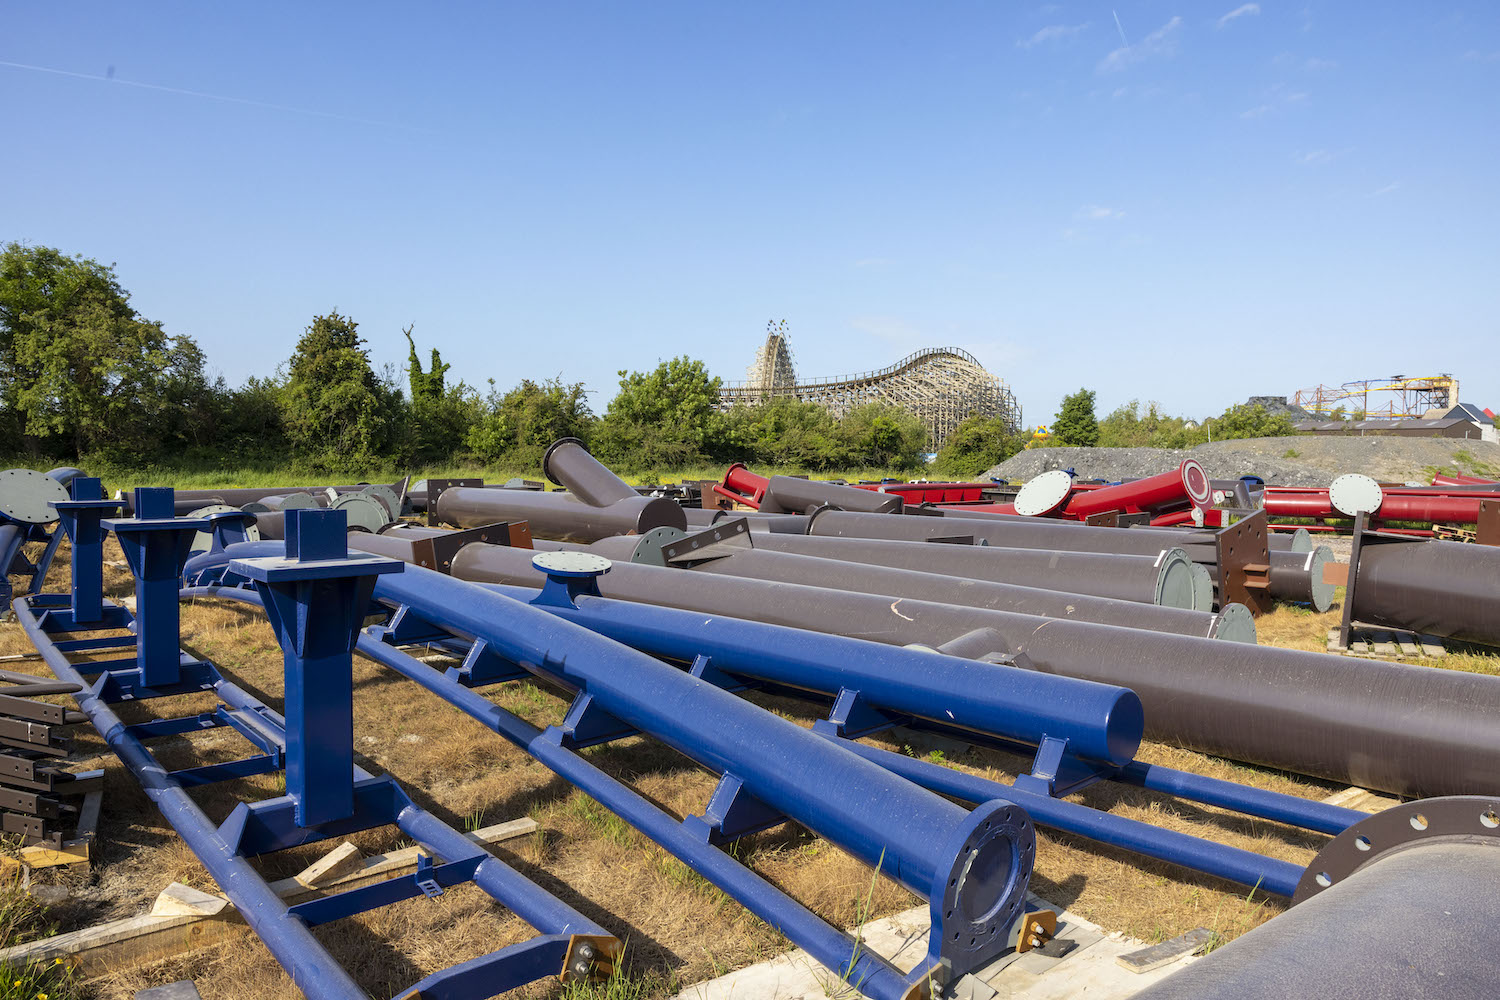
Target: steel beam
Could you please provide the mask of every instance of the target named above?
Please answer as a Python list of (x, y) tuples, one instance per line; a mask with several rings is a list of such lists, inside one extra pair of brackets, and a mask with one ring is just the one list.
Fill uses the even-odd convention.
[(670, 499), (635, 496), (617, 501), (607, 507), (594, 507), (554, 494), (515, 490), (490, 490), (485, 488), (455, 487), (444, 491), (438, 499), (437, 512), (439, 520), (465, 528), (481, 527), (500, 521), (529, 521), (533, 535), (577, 542), (589, 542), (613, 535), (632, 533), (642, 534), (656, 527), (686, 528), (686, 519), (680, 507)]

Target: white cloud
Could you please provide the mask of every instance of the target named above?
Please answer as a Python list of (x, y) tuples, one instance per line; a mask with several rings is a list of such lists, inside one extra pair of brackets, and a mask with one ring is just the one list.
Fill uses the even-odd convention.
[(1329, 163), (1333, 158), (1333, 153), (1324, 149), (1320, 149), (1304, 153), (1297, 156), (1297, 161), (1304, 165), (1321, 165)]
[(1376, 197), (1391, 193), (1400, 188), (1400, 181), (1392, 182), (1372, 192), (1372, 196)]
[(1315, 72), (1331, 70), (1337, 68), (1338, 64), (1336, 61), (1332, 60), (1313, 57), (1306, 60), (1303, 67), (1310, 72)]
[(1462, 57), (1464, 61), (1479, 62), (1491, 62), (1500, 61), (1500, 50), (1496, 50), (1491, 52), (1482, 52), (1478, 50), (1469, 50), (1464, 53)]
[(1243, 119), (1252, 119), (1261, 117), (1272, 110), (1271, 105), (1262, 104), (1242, 112), (1239, 117)]
[(1174, 16), (1164, 25), (1135, 44), (1123, 46), (1112, 51), (1098, 64), (1097, 72), (1104, 73), (1120, 71), (1151, 58), (1172, 54), (1176, 49), (1176, 34), (1182, 23), (1181, 16)]
[(1071, 38), (1086, 30), (1090, 25), (1089, 21), (1078, 25), (1050, 25), (1042, 28), (1028, 39), (1016, 41), (1017, 47), (1028, 48), (1048, 42), (1060, 41)]
[(1243, 4), (1220, 17), (1217, 23), (1218, 28), (1222, 28), (1232, 21), (1244, 16), (1258, 15), (1261, 9), (1258, 3), (1251, 2)]
[(1076, 219), (1088, 221), (1104, 221), (1117, 220), (1123, 218), (1125, 214), (1123, 210), (1116, 209), (1103, 206), (1090, 204), (1081, 207), (1073, 214)]

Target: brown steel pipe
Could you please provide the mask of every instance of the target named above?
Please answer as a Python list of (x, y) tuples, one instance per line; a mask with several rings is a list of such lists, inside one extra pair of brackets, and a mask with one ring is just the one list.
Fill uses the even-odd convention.
[[(1078, 621), (1251, 643), (1255, 642), (1255, 624), (1247, 609), (1236, 605), (1219, 614), (1176, 607), (1145, 606), (1139, 603), (984, 580), (962, 578), (877, 565), (853, 566), (835, 559), (747, 548), (729, 555), (692, 564), (691, 572), (809, 586), (818, 588), (1037, 616), (1043, 618)], [(642, 550), (659, 553), (659, 547), (642, 543), (639, 538), (607, 538), (588, 546), (588, 550), (616, 561), (633, 563)]]
[(759, 509), (768, 513), (789, 512), (804, 513), (816, 507), (829, 506), (844, 510), (876, 514), (901, 514), (905, 503), (899, 495), (882, 493), (838, 484), (783, 476), (773, 476), (768, 481), (768, 485)]
[(1326, 546), (1319, 546), (1303, 553), (1281, 548), (1271, 551), (1269, 578), (1271, 596), (1279, 601), (1310, 605), (1317, 612), (1325, 612), (1330, 608), (1336, 588), (1334, 584), (1324, 582), (1324, 567), (1334, 561), (1331, 549)]
[[(936, 648), (987, 631), (994, 637), (957, 655), (1011, 654), (1043, 671), (1134, 689), (1145, 705), (1148, 737), (1208, 753), (1404, 795), (1500, 792), (1500, 677), (1418, 667), (1035, 616), (618, 563), (596, 582), (605, 597), (731, 616), (900, 645), (920, 644)], [(539, 588), (545, 580), (526, 550), (476, 544), (461, 549), (453, 559), (453, 575), (462, 579)]]
[[(947, 544), (763, 533), (755, 535), (754, 548), (768, 551), (799, 554), (857, 564), (923, 572), (1175, 608), (1210, 611), (1196, 606), (1188, 556), (1179, 549), (1165, 547), (1154, 556), (998, 547), (983, 545)], [(863, 571), (848, 569), (850, 575)]]
[(438, 501), (437, 514), (442, 521), (465, 528), (478, 527), (501, 521), (529, 521), (533, 536), (575, 542), (591, 542), (609, 536), (633, 533), (640, 534), (658, 527), (672, 527), (685, 531), (687, 523), (681, 507), (669, 499), (635, 496), (617, 501), (606, 507), (593, 507), (559, 494), (466, 487), (455, 487), (444, 491)]
[(584, 503), (594, 507), (607, 507), (616, 502), (636, 497), (640, 494), (592, 456), (577, 438), (562, 438), (550, 445), (542, 459), (542, 470), (547, 479), (557, 485), (565, 487), (570, 493)]
[(1363, 536), (1350, 569), (1353, 584), (1350, 620), (1491, 645), (1500, 645), (1500, 548), (1448, 541), (1376, 540)]

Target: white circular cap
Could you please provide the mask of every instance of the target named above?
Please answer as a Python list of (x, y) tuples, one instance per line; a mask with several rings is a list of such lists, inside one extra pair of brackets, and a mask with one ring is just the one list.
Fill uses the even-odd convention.
[(1014, 502), (1017, 514), (1032, 516), (1049, 514), (1062, 506), (1072, 491), (1073, 478), (1064, 470), (1054, 470), (1040, 474), (1022, 486)]
[(47, 524), (58, 520), (58, 513), (49, 503), (70, 499), (67, 489), (55, 479), (34, 470), (17, 468), (0, 471), (0, 515), (15, 521), (33, 524)]
[(1184, 461), (1179, 468), (1183, 484), (1192, 503), (1197, 507), (1209, 507), (1212, 502), (1212, 490), (1209, 478), (1200, 462), (1191, 458)]
[(549, 574), (564, 576), (595, 576), (608, 572), (612, 564), (609, 559), (592, 553), (576, 551), (550, 551), (539, 553), (532, 558), (533, 566)]
[(1375, 513), (1380, 509), (1383, 499), (1383, 493), (1378, 483), (1370, 477), (1360, 474), (1345, 474), (1334, 479), (1329, 487), (1330, 501), (1335, 510), (1349, 517), (1353, 517), (1360, 513)]

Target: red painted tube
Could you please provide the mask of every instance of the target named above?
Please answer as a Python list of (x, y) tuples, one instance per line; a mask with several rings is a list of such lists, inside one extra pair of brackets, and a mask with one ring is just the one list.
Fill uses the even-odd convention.
[(1299, 488), (1267, 487), (1263, 494), (1263, 506), (1270, 517), (1344, 517), (1333, 507), (1328, 488)]
[(1193, 511), (1178, 511), (1156, 517), (1151, 520), (1151, 525), (1155, 527), (1169, 527), (1193, 523)]
[(1137, 512), (1157, 509), (1199, 499), (1205, 503), (1210, 493), (1207, 477), (1199, 463), (1189, 458), (1178, 469), (1130, 482), (1089, 491), (1075, 491), (1063, 511), (1064, 516), (1081, 519), (1090, 515), (1110, 511)]
[(1440, 522), (1473, 524), (1477, 522), (1481, 500), (1480, 496), (1449, 496), (1434, 494), (1421, 494), (1387, 491), (1377, 514), (1381, 520)]
[(1483, 486), (1500, 485), (1500, 481), (1465, 475), (1450, 475), (1438, 474), (1433, 477), (1432, 486)]
[(751, 473), (742, 463), (734, 463), (726, 471), (722, 485), (715, 485), (713, 489), (715, 493), (755, 509), (759, 509), (761, 501), (769, 484), (769, 479)]

